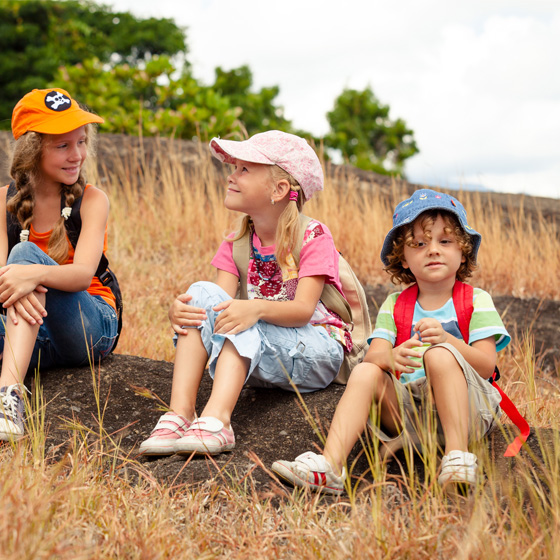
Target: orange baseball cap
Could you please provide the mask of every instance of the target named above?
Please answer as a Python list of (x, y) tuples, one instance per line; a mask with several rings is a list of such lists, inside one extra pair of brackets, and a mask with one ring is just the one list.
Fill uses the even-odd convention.
[(50, 134), (61, 134), (69, 132), (89, 123), (103, 123), (104, 119), (80, 108), (77, 102), (63, 89), (50, 89), (34, 90), (24, 96), (16, 105), (13, 111), (11, 124), (14, 138), (16, 140), (28, 131)]

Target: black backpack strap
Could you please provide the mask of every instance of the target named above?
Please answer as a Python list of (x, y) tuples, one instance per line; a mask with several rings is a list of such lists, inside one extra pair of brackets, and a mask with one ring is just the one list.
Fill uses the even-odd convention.
[[(80, 212), (82, 200), (82, 195), (74, 203), (71, 209), (71, 213), (69, 217), (65, 222), (66, 233), (73, 247), (75, 248), (77, 244), (81, 229), (81, 225), (82, 225)], [(61, 195), (61, 204), (60, 202), (61, 212), (65, 205), (64, 195)]]
[[(8, 236), (8, 255), (16, 244), (20, 242), (19, 236), (21, 231), (21, 227), (15, 215), (6, 208), (7, 238)], [(14, 180), (9, 185), (6, 197), (6, 204), (17, 192)]]

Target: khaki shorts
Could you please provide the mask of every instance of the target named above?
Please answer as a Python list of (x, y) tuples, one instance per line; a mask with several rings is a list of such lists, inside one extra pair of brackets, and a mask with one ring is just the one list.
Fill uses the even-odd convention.
[[(370, 422), (370, 426), (376, 436), (384, 443), (393, 442), (404, 437), (415, 443), (426, 438), (426, 427), (431, 425), (436, 429), (438, 445), (444, 445), (443, 431), (434, 406), (430, 404), (430, 387), (425, 377), (405, 384), (398, 381), (396, 377), (388, 373), (392, 377), (400, 407), (401, 417), (403, 421), (403, 431), (395, 437), (386, 434), (383, 430), (383, 426), (377, 427)], [(451, 352), (462, 369), (467, 383), (470, 410), (468, 430), (469, 444), (480, 439), (485, 435), (493, 430), (501, 414), (500, 407), (501, 397), (497, 389), (479, 375), (456, 348), (446, 342), (433, 346), (443, 347)]]

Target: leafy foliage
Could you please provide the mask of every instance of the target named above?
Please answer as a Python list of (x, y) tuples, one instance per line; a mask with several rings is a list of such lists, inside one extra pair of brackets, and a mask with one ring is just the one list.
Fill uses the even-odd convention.
[(216, 79), (212, 89), (229, 99), (231, 103), (241, 109), (241, 118), (249, 136), (269, 129), (274, 129), (292, 132), (291, 122), (285, 119), (283, 113), (283, 108), (277, 106), (273, 103), (279, 92), (279, 86), (266, 87), (257, 92), (251, 91), (253, 80), (252, 71), (245, 65), (227, 72), (220, 67), (215, 68)]
[(44, 88), (52, 81), (60, 66), (71, 66), (95, 57), (104, 63), (125, 62), (133, 66), (158, 54), (172, 55), (186, 51), (185, 34), (171, 19), (139, 19), (126, 12), (117, 12), (88, 0), (68, 0), (63, 2), (50, 0), (28, 0), (24, 2), (13, 0), (0, 0), (0, 85), (0, 113), (4, 126), (17, 100), (33, 88)]
[(418, 152), (413, 133), (402, 119), (391, 120), (389, 116), (389, 106), (381, 104), (369, 86), (362, 91), (347, 89), (335, 100), (334, 108), (326, 115), (332, 131), (325, 138), (327, 146), (341, 151), (345, 160), (358, 167), (382, 173), (402, 173), (405, 160)]
[[(196, 137), (207, 140), (213, 136), (240, 138), (270, 129), (278, 129), (312, 138), (308, 131), (294, 130), (291, 122), (285, 118), (283, 108), (277, 104), (278, 85), (254, 90), (252, 72), (247, 65), (229, 70), (216, 67), (214, 84), (207, 86), (194, 79), (188, 63), (185, 31), (169, 19), (140, 19), (127, 12), (116, 12), (91, 0), (0, 0), (0, 128), (9, 128), (11, 112), (16, 102), (32, 88), (62, 87), (106, 119), (100, 130), (106, 132), (151, 135), (170, 135), (190, 139)], [(313, 138), (315, 142), (340, 151), (347, 162), (362, 168), (385, 173), (402, 173), (405, 160), (418, 152), (412, 133), (402, 119), (390, 120), (388, 106), (382, 105), (368, 86), (364, 91), (346, 90), (338, 97), (328, 117), (331, 130), (325, 138)]]
[(241, 135), (241, 124), (238, 118), (241, 110), (232, 106), (228, 98), (220, 95), (211, 88), (202, 86), (186, 71), (179, 75), (167, 56), (153, 58), (142, 67), (118, 64), (107, 70), (98, 58), (87, 60), (82, 64), (61, 68), (55, 80), (56, 85), (69, 90), (81, 101), (105, 118), (105, 124), (101, 126), (104, 132), (151, 135), (163, 134), (191, 139), (198, 136), (206, 140), (217, 135)]

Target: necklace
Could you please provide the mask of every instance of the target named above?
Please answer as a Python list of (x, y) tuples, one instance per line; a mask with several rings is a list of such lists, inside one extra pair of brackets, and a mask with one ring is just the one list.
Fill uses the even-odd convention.
[[(270, 255), (261, 255), (255, 247), (253, 241), (254, 230), (251, 230), (250, 235), (251, 249), (255, 270), (261, 280), (268, 282), (272, 280), (278, 271), (278, 266), (274, 254)], [(269, 269), (269, 276), (264, 276), (260, 269)]]

